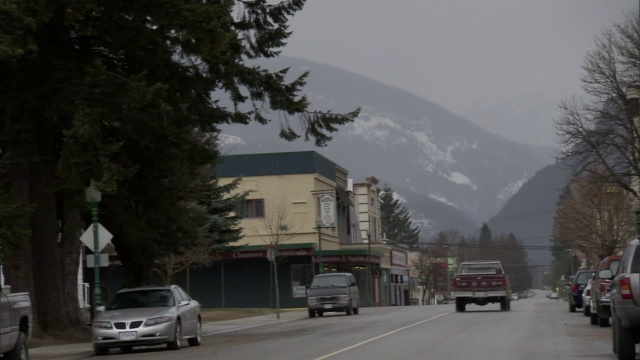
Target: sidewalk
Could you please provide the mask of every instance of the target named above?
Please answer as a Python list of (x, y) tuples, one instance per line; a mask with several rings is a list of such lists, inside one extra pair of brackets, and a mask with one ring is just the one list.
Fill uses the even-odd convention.
[[(283, 311), (280, 315), (280, 319), (277, 319), (275, 314), (264, 315), (231, 320), (205, 323), (202, 324), (203, 337), (218, 334), (236, 331), (269, 325), (276, 323), (285, 322), (306, 318), (308, 315), (306, 310), (289, 310)], [(66, 360), (83, 359), (93, 355), (92, 343), (80, 343), (78, 344), (72, 344), (31, 348), (29, 352), (31, 360), (47, 360), (51, 359)]]

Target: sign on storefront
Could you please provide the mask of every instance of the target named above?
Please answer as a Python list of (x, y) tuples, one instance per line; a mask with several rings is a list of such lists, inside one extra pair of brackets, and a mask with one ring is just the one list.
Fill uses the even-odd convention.
[(307, 291), (305, 286), (294, 286), (293, 289), (293, 297), (296, 298), (303, 298), (307, 296)]
[(323, 194), (319, 195), (320, 209), (320, 215), (322, 227), (335, 227), (335, 194)]

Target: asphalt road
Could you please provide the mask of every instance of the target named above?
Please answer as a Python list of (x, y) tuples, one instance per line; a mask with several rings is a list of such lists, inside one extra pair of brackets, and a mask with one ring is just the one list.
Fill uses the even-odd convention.
[(455, 313), (453, 305), (363, 308), (359, 315), (329, 314), (319, 318), (308, 318), (256, 328), (205, 337), (201, 347), (185, 347), (178, 351), (166, 351), (164, 347), (139, 350), (129, 354), (114, 353), (108, 359), (223, 359), (227, 360), (274, 359), (344, 360), (349, 359), (383, 360), (394, 359), (481, 359), (499, 360), (506, 359), (616, 359), (611, 350), (611, 329), (590, 325), (589, 319), (580, 312), (570, 313), (566, 302), (548, 299), (540, 292), (536, 297), (512, 302), (512, 311), (501, 312), (497, 304), (482, 307), (468, 306), (465, 313)]

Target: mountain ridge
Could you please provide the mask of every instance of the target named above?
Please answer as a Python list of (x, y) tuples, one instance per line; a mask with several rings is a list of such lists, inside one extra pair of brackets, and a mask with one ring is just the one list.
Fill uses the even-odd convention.
[[(361, 179), (373, 175), (408, 199), (406, 205), (415, 221), (429, 225), (422, 229), (421, 241), (426, 241), (427, 237), (451, 224), (460, 224), (459, 232), (475, 231), (477, 226), (497, 214), (510, 197), (540, 169), (552, 162), (534, 151), (531, 146), (518, 143), (494, 134), (437, 104), (395, 87), (334, 67), (299, 59), (282, 57), (273, 61), (261, 62), (261, 66), (275, 71), (289, 66), (292, 76), (310, 72), (305, 92), (313, 109), (330, 110), (341, 113), (362, 107), (361, 115), (352, 123), (342, 126), (326, 148), (315, 148), (312, 144), (301, 141), (286, 142), (278, 137), (280, 127), (277, 118), (266, 126), (258, 124), (223, 126), (221, 136), (223, 153), (247, 153), (315, 150), (348, 170), (352, 178)], [(441, 217), (442, 213), (449, 213), (450, 221)]]

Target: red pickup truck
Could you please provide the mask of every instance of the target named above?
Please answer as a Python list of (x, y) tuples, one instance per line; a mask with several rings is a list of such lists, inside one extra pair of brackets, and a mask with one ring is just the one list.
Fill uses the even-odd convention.
[(500, 261), (494, 260), (463, 261), (459, 266), (457, 273), (452, 283), (452, 288), (451, 297), (455, 298), (456, 312), (464, 312), (467, 304), (474, 304), (482, 306), (492, 303), (500, 303), (500, 309), (503, 311), (510, 311), (511, 291), (510, 285)]

